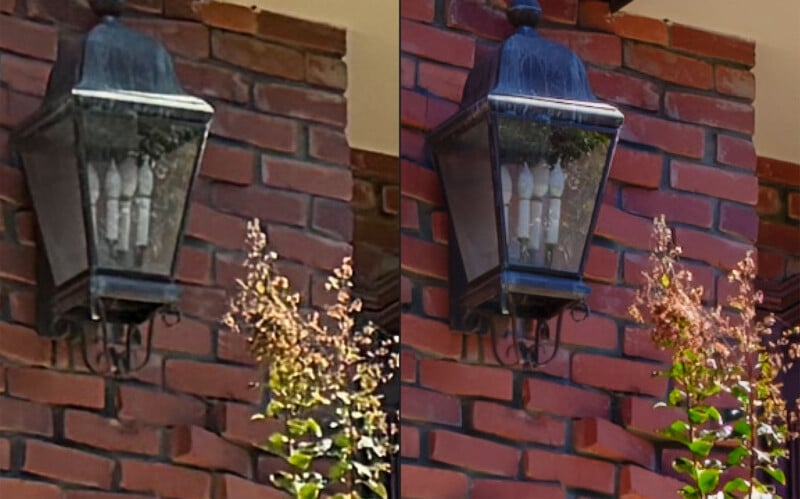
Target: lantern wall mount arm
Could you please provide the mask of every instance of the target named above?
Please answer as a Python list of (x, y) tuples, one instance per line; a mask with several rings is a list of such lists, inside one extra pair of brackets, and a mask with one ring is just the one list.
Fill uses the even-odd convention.
[[(121, 374), (143, 367), (148, 361), (155, 317), (159, 315), (169, 325), (181, 318), (176, 307), (181, 292), (175, 280), (177, 255), (182, 239), (191, 188), (203, 154), (214, 109), (204, 100), (186, 94), (179, 83), (170, 54), (159, 41), (125, 27), (119, 19), (124, 2), (120, 0), (89, 0), (100, 22), (85, 34), (60, 33), (57, 57), (41, 108), (14, 131), (12, 141), (23, 168), (39, 226), (37, 280), (37, 329), (40, 335), (53, 339), (67, 337), (80, 342), (87, 367), (94, 372)], [(134, 350), (140, 341), (145, 341), (144, 354)], [(144, 324), (148, 332), (144, 335), (139, 327)]]
[[(492, 53), (480, 60), (467, 76), (460, 109), (431, 133), (428, 142), (429, 151), (440, 176), (451, 221), (450, 254), (451, 327), (458, 330), (493, 334), (496, 353), (503, 337), (516, 354), (514, 362), (534, 366), (553, 358), (560, 339), (561, 315), (567, 310), (578, 320), (589, 314), (584, 300), (590, 290), (582, 281), (586, 256), (623, 118), (621, 111), (594, 98), (583, 62), (566, 47), (541, 37), (535, 29), (541, 16), (541, 8), (536, 0), (511, 0), (506, 17), (517, 30)], [(549, 322), (554, 321), (555, 335), (551, 335)], [(548, 342), (552, 345), (549, 353), (542, 352)]]

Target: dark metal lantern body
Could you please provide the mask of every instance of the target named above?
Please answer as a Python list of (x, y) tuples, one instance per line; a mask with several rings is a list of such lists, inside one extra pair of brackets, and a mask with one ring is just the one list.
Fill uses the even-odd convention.
[(176, 77), (171, 58), (160, 42), (126, 28), (117, 18), (107, 14), (95, 28), (83, 35), (63, 35), (59, 44), (59, 51), (42, 108), (15, 131), (14, 144), (21, 160), (39, 225), (41, 255), (38, 276), (40, 334), (56, 337), (70, 332), (64, 325), (82, 323), (139, 324), (151, 318), (155, 311), (178, 301), (179, 290), (174, 280), (177, 252), (181, 242), (191, 187), (205, 147), (213, 110), (205, 101), (185, 94)]
[(615, 107), (598, 102), (591, 90), (583, 63), (566, 47), (542, 38), (534, 29), (541, 11), (534, 0), (512, 2), (507, 17), (518, 29), (498, 49), (476, 65), (467, 78), (460, 110), (431, 133), (429, 147), (440, 176), (451, 220), (451, 319), (454, 329), (468, 330), (465, 318), (475, 311), (544, 321), (583, 301), (590, 289), (581, 281), (586, 255), (623, 116)]

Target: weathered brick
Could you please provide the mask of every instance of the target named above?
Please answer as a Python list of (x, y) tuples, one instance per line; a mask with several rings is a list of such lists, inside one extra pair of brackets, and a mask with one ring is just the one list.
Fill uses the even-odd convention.
[(133, 29), (149, 35), (161, 41), (171, 53), (193, 59), (201, 59), (209, 56), (209, 32), (208, 28), (198, 23), (163, 19), (138, 17), (137, 18), (125, 17), (125, 23)]
[(400, 25), (401, 32), (400, 37), (402, 51), (422, 57), (467, 68), (473, 67), (474, 59), (474, 52), (475, 42), (468, 36), (438, 29), (431, 26), (403, 19)]
[(448, 258), (447, 247), (440, 245), (426, 242), (416, 238), (403, 234), (401, 237), (401, 254), (405, 255), (401, 261), (402, 268), (410, 272), (421, 275), (441, 279), (447, 279), (448, 269)]
[(624, 65), (635, 71), (653, 76), (661, 80), (689, 87), (707, 90), (713, 87), (713, 69), (710, 64), (691, 57), (680, 55), (658, 47), (643, 44), (627, 42), (624, 46)]
[(190, 91), (205, 96), (240, 103), (249, 102), (252, 79), (241, 71), (235, 71), (212, 64), (202, 63), (178, 58), (175, 62), (175, 70), (183, 86)]
[(245, 142), (264, 149), (293, 153), (297, 150), (298, 124), (294, 121), (279, 117), (269, 116), (225, 105), (217, 105), (214, 120), (212, 126), (212, 133), (230, 139)]
[(673, 188), (689, 192), (701, 193), (718, 198), (731, 200), (746, 204), (753, 205), (757, 204), (758, 186), (758, 180), (754, 175), (735, 172), (718, 167), (711, 167), (677, 160), (673, 160), (670, 165), (670, 184)]
[(52, 436), (54, 431), (53, 426), (53, 417), (51, 407), (47, 405), (3, 397), (0, 397), (0, 431), (6, 431), (21, 434), (30, 434), (46, 436)]
[(430, 460), (493, 475), (508, 476), (515, 476), (521, 459), (521, 451), (513, 447), (504, 445), (491, 441), (444, 430), (436, 429), (429, 433)]
[(451, 331), (447, 324), (443, 322), (430, 320), (411, 314), (401, 314), (401, 328), (403, 332), (403, 344), (410, 346), (421, 352), (447, 358), (456, 359), (460, 358), (462, 347), (462, 335), (457, 332)]
[(620, 136), (622, 140), (656, 147), (666, 152), (698, 159), (703, 157), (705, 148), (705, 129), (694, 125), (677, 123), (642, 114), (632, 113), (626, 113), (625, 122), (622, 128)]
[(758, 193), (758, 201), (756, 206), (756, 210), (759, 215), (774, 215), (780, 212), (782, 204), (781, 195), (775, 188), (763, 186), (759, 186)]
[[(665, 379), (653, 376), (653, 371), (658, 368), (653, 364), (622, 359), (581, 353), (574, 356), (572, 362), (572, 376), (574, 382), (608, 390), (647, 394), (657, 397), (662, 397), (665, 393), (667, 384)], [(617, 374), (621, 372), (627, 372), (626, 376), (622, 377)]]
[(508, 401), (512, 400), (513, 382), (513, 377), (511, 372), (505, 369), (490, 367), (468, 365), (450, 361), (426, 359), (419, 362), (420, 376), (420, 384), (433, 389), (454, 395), (483, 397)]
[(800, 186), (800, 164), (761, 156), (759, 156), (757, 162), (757, 174), (760, 180), (764, 181), (792, 186)]
[(67, 410), (64, 415), (64, 436), (71, 441), (97, 448), (112, 451), (151, 455), (157, 455), (160, 450), (160, 443), (159, 434), (156, 429), (142, 426), (138, 424), (124, 424), (117, 420), (104, 418), (98, 414), (90, 412), (74, 410)]
[(559, 447), (565, 443), (566, 424), (561, 420), (543, 415), (533, 415), (527, 412), (502, 405), (483, 401), (474, 401), (472, 408), (472, 428), (480, 432), (500, 437), (513, 442), (529, 442)]
[(668, 27), (665, 21), (621, 12), (611, 14), (608, 2), (598, 0), (580, 1), (579, 9), (578, 24), (582, 27), (610, 32), (614, 33), (623, 38), (641, 41), (661, 45), (668, 45)]
[(715, 67), (715, 80), (716, 90), (723, 94), (746, 99), (752, 101), (755, 97), (755, 77), (753, 73), (749, 71), (719, 65)]
[(614, 103), (632, 106), (653, 111), (659, 110), (660, 106), (661, 90), (660, 86), (651, 81), (616, 72), (592, 68), (588, 68), (587, 72), (592, 89), (597, 97)]
[(611, 405), (609, 397), (602, 393), (584, 389), (569, 385), (548, 381), (538, 378), (526, 378), (523, 385), (523, 399), (525, 410), (536, 413), (542, 412), (559, 416), (574, 417), (608, 417)]
[(171, 389), (206, 397), (222, 398), (253, 402), (257, 402), (259, 398), (257, 391), (249, 387), (250, 382), (255, 379), (255, 372), (248, 368), (188, 360), (172, 359), (166, 362), (165, 373), (166, 386)]
[(310, 126), (308, 132), (308, 149), (309, 153), (312, 157), (322, 161), (338, 165), (350, 166), (351, 152), (346, 135), (340, 131), (318, 126)]
[(305, 54), (305, 63), (306, 81), (311, 84), (343, 90), (347, 88), (348, 84), (347, 68), (344, 62), (337, 58), (311, 53)]
[(654, 191), (625, 186), (622, 190), (622, 207), (625, 211), (654, 218), (663, 214), (669, 222), (686, 223), (706, 228), (712, 228), (714, 216), (714, 204), (712, 199), (700, 196), (688, 195), (667, 191)]
[(585, 62), (608, 67), (619, 67), (622, 63), (622, 47), (620, 38), (611, 34), (577, 31), (560, 30), (543, 28), (538, 31), (544, 37), (567, 46)]
[(254, 95), (256, 107), (270, 113), (342, 127), (346, 124), (346, 103), (342, 95), (324, 91), (280, 84), (260, 84), (255, 87)]
[(0, 48), (12, 52), (26, 56), (52, 61), (56, 60), (58, 40), (56, 27), (33, 22), (12, 16), (0, 16)]
[(202, 3), (197, 6), (197, 11), (202, 22), (209, 26), (226, 30), (250, 34), (254, 34), (258, 27), (255, 10), (241, 5), (236, 5), (219, 2), (211, 2), (207, 3)]
[(401, 388), (401, 417), (405, 420), (428, 422), (456, 426), (460, 426), (462, 422), (461, 407), (460, 401), (457, 397), (404, 385)]
[(247, 450), (229, 442), (217, 435), (197, 426), (181, 426), (170, 431), (170, 455), (173, 462), (204, 468), (219, 470), (226, 470), (247, 477), (251, 477), (253, 470)]
[(76, 406), (99, 409), (105, 407), (105, 381), (99, 377), (59, 372), (43, 369), (16, 367), (8, 369), (8, 390), (12, 395), (34, 401), (55, 405), (63, 405)]
[(458, 0), (451, 0), (446, 3), (446, 22), (449, 27), (471, 32), (481, 37), (500, 41), (505, 39), (513, 33), (513, 27), (507, 20), (504, 12), (478, 2), (465, 2)]
[(735, 166), (751, 170), (756, 170), (757, 158), (754, 145), (750, 139), (744, 139), (722, 134), (717, 135), (717, 145), (716, 158), (718, 162), (728, 165)]
[(745, 255), (747, 251), (752, 250), (752, 245), (734, 241), (705, 232), (697, 231), (682, 227), (675, 227), (675, 233), (676, 243), (683, 248), (683, 257), (702, 261), (715, 267), (728, 270), (733, 268)]
[(258, 29), (257, 36), (262, 38), (280, 43), (332, 54), (340, 56), (344, 55), (346, 51), (346, 34), (345, 30), (324, 24), (318, 23), (274, 13), (263, 9), (258, 14)]
[(350, 171), (345, 169), (265, 156), (262, 159), (262, 173), (264, 183), (273, 187), (293, 190), (347, 201), (351, 199), (353, 188), (353, 180)]
[(211, 40), (212, 54), (214, 58), (247, 70), (291, 80), (302, 81), (305, 77), (305, 63), (304, 54), (298, 50), (258, 40), (251, 37), (230, 33), (215, 31), (212, 35)]
[(753, 105), (711, 97), (675, 92), (667, 92), (665, 100), (665, 108), (669, 116), (679, 120), (715, 127), (723, 128), (751, 135), (755, 126), (755, 117)]
[[(436, 95), (457, 103), (461, 101), (463, 87), (466, 81), (467, 71), (430, 62), (423, 61), (419, 63), (417, 71), (417, 83), (419, 87), (428, 91)], [(467, 2), (460, 2), (466, 5)]]
[(524, 474), (526, 478), (542, 481), (556, 481), (561, 483), (566, 487), (595, 491), (605, 494), (613, 494), (615, 487), (615, 468), (613, 463), (578, 456), (563, 454), (557, 454), (537, 449), (531, 449), (526, 451), (524, 459)]
[(655, 459), (655, 450), (652, 444), (646, 440), (627, 432), (625, 429), (601, 418), (591, 418), (580, 420), (573, 423), (573, 446), (579, 453), (594, 455), (621, 462), (634, 462), (646, 467), (653, 466)]
[(759, 219), (757, 213), (752, 207), (726, 202), (722, 202), (720, 206), (719, 227), (720, 231), (739, 238), (751, 243), (755, 242), (759, 235)]
[(71, 448), (58, 446), (40, 441), (30, 439), (25, 441), (25, 460), (22, 470), (28, 473), (70, 483), (107, 489), (111, 487), (114, 461), (110, 459)]
[(10, 89), (38, 96), (43, 96), (46, 89), (51, 68), (50, 64), (26, 58), (15, 56), (11, 54), (3, 54), (0, 58), (0, 82), (6, 83)]
[(670, 29), (671, 41), (671, 46), (676, 49), (711, 58), (726, 60), (746, 65), (748, 67), (753, 67), (755, 63), (755, 46), (753, 42), (725, 35), (718, 34), (678, 24), (673, 24)]
[(35, 330), (25, 327), (4, 322), (0, 322), (0, 356), (9, 361), (22, 363), (28, 365), (47, 367), (50, 365), (52, 353), (52, 343), (48, 340), (39, 336)]

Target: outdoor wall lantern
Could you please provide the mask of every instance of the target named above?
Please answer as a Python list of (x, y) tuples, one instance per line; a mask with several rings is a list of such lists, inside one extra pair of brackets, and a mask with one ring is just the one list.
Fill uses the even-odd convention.
[[(428, 143), (442, 183), (451, 222), (451, 321), (454, 329), (482, 333), (491, 331), (495, 355), (502, 364), (542, 365), (554, 357), (559, 346), (562, 312), (570, 310), (577, 321), (589, 314), (584, 300), (590, 289), (581, 281), (587, 252), (623, 115), (615, 107), (598, 102), (591, 91), (583, 62), (566, 47), (542, 38), (535, 30), (542, 11), (536, 0), (511, 0), (506, 16), (517, 30), (490, 56), (479, 62), (468, 75), (459, 111), (433, 131)], [(555, 338), (551, 338), (548, 322), (558, 316)], [(498, 353), (499, 344), (508, 345), (504, 356)]]
[[(80, 341), (83, 360), (92, 372), (120, 374), (142, 368), (148, 361), (154, 319), (158, 312), (167, 324), (179, 320), (176, 305), (180, 292), (175, 280), (176, 257), (182, 236), (190, 191), (205, 145), (214, 109), (205, 101), (185, 94), (177, 79), (170, 56), (160, 42), (125, 27), (119, 19), (123, 1), (95, 0), (89, 2), (101, 21), (85, 35), (62, 36), (43, 106), (14, 132), (14, 145), (23, 167), (39, 227), (38, 298), (38, 334), (54, 339), (70, 336)], [(133, 349), (145, 341), (144, 358)], [(139, 325), (149, 324), (149, 332), (144, 340)]]

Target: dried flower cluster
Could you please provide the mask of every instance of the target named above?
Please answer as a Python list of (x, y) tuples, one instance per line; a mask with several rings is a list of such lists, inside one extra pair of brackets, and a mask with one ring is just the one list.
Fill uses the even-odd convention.
[[(658, 405), (681, 408), (685, 415), (664, 430), (664, 435), (688, 448), (690, 457), (680, 457), (672, 464), (675, 470), (687, 476), (691, 482), (680, 491), (685, 498), (776, 498), (774, 487), (760, 481), (765, 475), (776, 482), (785, 484), (785, 477), (779, 466), (779, 460), (788, 456), (787, 441), (794, 437), (787, 429), (787, 406), (781, 395), (780, 372), (789, 369), (798, 352), (795, 339), (800, 333), (800, 328), (784, 331), (776, 341), (772, 341), (775, 319), (771, 316), (758, 320), (755, 309), (764, 296), (754, 289), (755, 265), (750, 254), (729, 274), (729, 280), (736, 285), (737, 291), (727, 304), (730, 310), (703, 305), (703, 288), (693, 284), (691, 273), (677, 265), (680, 253), (662, 216), (655, 222), (655, 248), (651, 258), (651, 267), (644, 275), (644, 283), (631, 310), (634, 320), (650, 324), (654, 345), (672, 352), (672, 365), (662, 374), (671, 379), (673, 385), (666, 402)], [(734, 400), (735, 408), (721, 409), (721, 395)], [(714, 450), (725, 452), (723, 459), (715, 459)], [(722, 473), (736, 468), (740, 473)]]
[[(372, 324), (357, 328), (355, 318), (361, 309), (361, 301), (352, 297), (352, 268), (349, 258), (329, 278), (325, 288), (336, 293), (336, 302), (323, 313), (302, 311), (300, 296), (291, 291), (289, 281), (275, 270), (277, 255), (268, 249), (266, 237), (255, 220), (248, 225), (247, 245), (250, 250), (245, 265), (248, 272), (244, 280), (238, 282), (239, 290), (225, 318), (226, 325), (249, 338), (252, 352), (262, 370), (258, 386), (268, 392), (270, 400), (265, 411), (253, 419), (277, 418), (283, 422), (285, 431), (273, 434), (262, 448), (284, 458), (291, 469), (272, 476), (273, 483), (296, 498), (313, 499), (336, 484), (347, 491), (333, 496), (337, 499), (357, 499), (365, 496), (386, 498), (388, 494), (381, 482), (390, 471), (389, 457), (396, 452), (396, 427), (383, 407), (383, 397), (378, 391), (390, 381), (399, 365), (399, 355), (396, 350), (398, 337), (382, 338), (381, 332)], [(322, 460), (330, 465), (325, 474), (319, 471)]]

